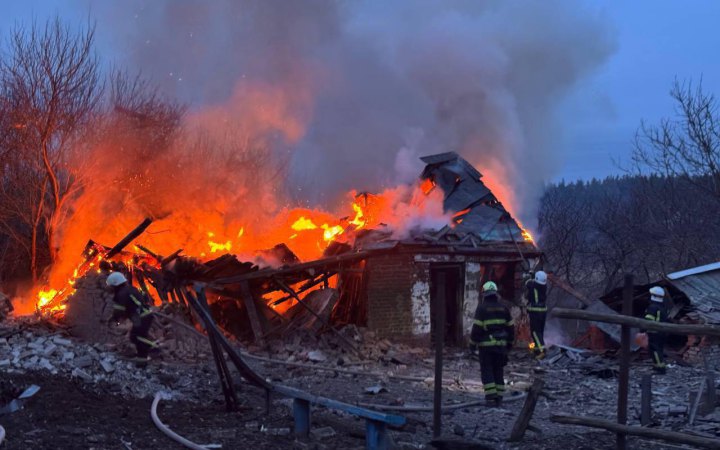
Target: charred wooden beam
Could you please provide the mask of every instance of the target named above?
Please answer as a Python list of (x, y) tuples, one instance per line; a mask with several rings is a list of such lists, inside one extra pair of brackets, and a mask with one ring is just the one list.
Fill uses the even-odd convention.
[(144, 221), (129, 233), (113, 247), (111, 248), (105, 256), (105, 258), (111, 258), (119, 253), (131, 242), (136, 238), (142, 234), (149, 226), (152, 222), (152, 218), (145, 218)]
[(273, 277), (273, 280), (280, 288), (294, 297), (296, 301), (300, 304), (319, 320), (335, 334), (347, 345), (349, 350), (353, 351), (356, 355), (361, 356), (360, 352), (350, 340), (329, 324), (327, 320), (326, 320), (317, 313), (298, 296), (292, 289), (279, 279)]
[(580, 319), (590, 321), (626, 325), (643, 329), (681, 335), (714, 336), (720, 336), (720, 326), (712, 325), (703, 325), (675, 324), (655, 322), (636, 317), (592, 312), (578, 309), (558, 308), (553, 308), (550, 314), (555, 317), (570, 319)]
[[(216, 337), (218, 341), (228, 355), (240, 374), (253, 385), (268, 390), (272, 390), (272, 385), (248, 366), (219, 329), (207, 308), (203, 307), (198, 300), (191, 296), (187, 298), (191, 305), (201, 317), (208, 333), (213, 333)], [(204, 289), (200, 288), (196, 288), (196, 293), (200, 298), (205, 296)]]
[(713, 438), (708, 438), (682, 433), (634, 426), (622, 425), (609, 420), (595, 418), (564, 415), (556, 415), (551, 417), (551, 422), (569, 425), (576, 425), (602, 429), (617, 433), (654, 439), (712, 449), (720, 449), (720, 440)]
[(235, 276), (218, 279), (213, 281), (213, 285), (234, 284), (239, 283), (245, 280), (249, 281), (259, 279), (276, 277), (311, 270), (328, 270), (328, 268), (367, 258), (372, 253), (369, 251), (363, 251), (355, 253), (341, 255), (298, 264), (287, 268), (279, 269), (272, 269), (270, 268)]
[[(224, 355), (216, 336), (208, 330), (208, 337), (211, 347), (219, 377), (221, 386), (226, 404), (226, 410), (229, 412), (238, 410), (238, 401), (231, 375), (227, 366)], [(194, 297), (192, 293), (185, 289), (178, 289), (178, 295), (183, 296), (189, 300), (192, 297), (194, 301), (199, 303), (204, 308), (208, 308), (207, 299), (203, 296)]]
[(183, 249), (179, 249), (177, 250), (167, 257), (162, 259), (161, 264), (162, 268), (168, 264), (177, 258), (178, 258)]
[(264, 345), (264, 335), (261, 321), (251, 292), (247, 281), (241, 282), (242, 299), (248, 315), (255, 340), (259, 345)]
[(135, 246), (139, 249), (152, 257), (159, 263), (163, 262), (163, 257), (159, 254), (157, 254), (150, 250), (146, 247), (140, 244), (136, 244)]

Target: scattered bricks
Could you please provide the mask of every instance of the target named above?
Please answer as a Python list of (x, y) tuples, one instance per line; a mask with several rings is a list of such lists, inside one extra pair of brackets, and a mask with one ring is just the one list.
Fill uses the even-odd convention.
[(45, 358), (41, 358), (38, 364), (39, 367), (47, 370), (53, 373), (56, 369), (50, 362), (49, 360)]
[(251, 421), (244, 424), (246, 429), (254, 430), (258, 430), (260, 427), (259, 423), (256, 421)]
[(35, 355), (35, 352), (31, 350), (27, 350), (22, 352), (17, 355), (17, 358), (21, 360), (31, 356)]
[(0, 346), (9, 346), (7, 338), (0, 338)]
[(312, 351), (308, 352), (307, 356), (310, 361), (315, 362), (323, 362), (327, 360), (327, 356), (322, 352), (318, 350), (314, 351)]
[(277, 436), (285, 436), (290, 434), (290, 428), (264, 428), (261, 430), (267, 434)]
[(25, 360), (25, 365), (28, 366), (33, 366), (37, 364), (39, 360), (39, 357), (37, 356), (33, 356), (26, 361)]
[(100, 360), (100, 364), (105, 372), (108, 373), (110, 373), (114, 371), (115, 369), (113, 365), (107, 360)]
[(317, 428), (310, 431), (311, 436), (315, 439), (320, 440), (335, 436), (336, 434), (335, 430), (331, 427), (327, 427)]
[(11, 362), (9, 359), (3, 359), (5, 360), (0, 360), (0, 367), (5, 367), (10, 366)]
[(54, 343), (50, 342), (43, 348), (42, 353), (45, 356), (50, 356), (58, 348)]
[(68, 346), (70, 346), (72, 343), (73, 342), (68, 339), (67, 339), (56, 336), (52, 340), (53, 343), (57, 345)]
[(71, 374), (73, 377), (77, 377), (82, 379), (84, 381), (90, 383), (88, 382), (93, 382), (93, 377), (85, 371), (79, 368), (74, 368)]
[(44, 349), (46, 339), (41, 337), (39, 338), (38, 338), (34, 341), (28, 344), (28, 347), (33, 349), (36, 350), (40, 351)]
[(76, 358), (73, 363), (75, 367), (82, 368), (92, 365), (93, 359), (91, 356), (87, 355)]
[(66, 352), (63, 352), (62, 357), (62, 362), (65, 362), (73, 360), (75, 357), (75, 356), (74, 352), (70, 351)]

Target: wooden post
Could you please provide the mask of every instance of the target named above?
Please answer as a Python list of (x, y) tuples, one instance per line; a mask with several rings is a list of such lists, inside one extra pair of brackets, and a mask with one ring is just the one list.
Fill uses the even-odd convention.
[(445, 334), (445, 272), (438, 271), (435, 278), (436, 284), (434, 291), (435, 317), (435, 366), (434, 389), (433, 418), (433, 437), (440, 437), (442, 430), (441, 416), (442, 412), (442, 380), (443, 358), (443, 350)]
[(521, 411), (514, 425), (510, 436), (508, 439), (509, 442), (516, 442), (522, 439), (526, 430), (529, 426), (537, 401), (541, 395), (544, 384), (544, 380), (540, 378), (536, 378), (533, 383), (529, 391), (528, 395)]
[(701, 409), (703, 414), (709, 413), (714, 410), (717, 404), (717, 395), (715, 383), (715, 378), (711, 370), (707, 357), (706, 347), (702, 346), (702, 341), (700, 350), (703, 361), (704, 371), (705, 371), (706, 393), (705, 401)]
[[(617, 420), (620, 425), (627, 425), (627, 414), (629, 382), (630, 350), (630, 327), (627, 325), (622, 325), (621, 332), (621, 352), (620, 359), (619, 376)], [(626, 316), (632, 316), (633, 288), (633, 276), (626, 273), (623, 291), (623, 302), (622, 313)], [(617, 449), (624, 450), (627, 448), (626, 437), (624, 433), (617, 433)]]
[(652, 406), (651, 408), (652, 400), (652, 378), (650, 374), (646, 374), (642, 376), (641, 383), (641, 425), (646, 426), (650, 425), (652, 421)]

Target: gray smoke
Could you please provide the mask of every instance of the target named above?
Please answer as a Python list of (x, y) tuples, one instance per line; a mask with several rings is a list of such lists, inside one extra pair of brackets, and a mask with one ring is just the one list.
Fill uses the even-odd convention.
[[(502, 181), (511, 184), (522, 211), (519, 218), (530, 221), (542, 182), (552, 176), (557, 162), (553, 149), (563, 129), (555, 114), (558, 105), (578, 81), (602, 65), (616, 48), (612, 30), (603, 18), (573, 1), (491, 1), (411, 0), (400, 1), (266, 0), (128, 0), (100, 7), (99, 31), (112, 30), (130, 64), (156, 80), (164, 89), (190, 103), (199, 115), (205, 107), (233, 103), (226, 120), (266, 120), (261, 103), (275, 99), (283, 106), (273, 109), (267, 124), (257, 127), (263, 134), (277, 134), (274, 150), (291, 158), (290, 177), (284, 185), (293, 200), (329, 206), (351, 189), (378, 191), (409, 179), (423, 167), (416, 156), (454, 150), (485, 172), (503, 166)], [(254, 111), (235, 114), (244, 107), (243, 93), (261, 89), (267, 94), (248, 103)], [(287, 130), (286, 122), (293, 122), (293, 131)]]

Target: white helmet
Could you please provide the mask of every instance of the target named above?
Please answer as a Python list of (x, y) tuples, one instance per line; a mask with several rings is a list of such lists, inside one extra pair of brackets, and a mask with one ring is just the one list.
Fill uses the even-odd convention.
[(546, 285), (547, 281), (547, 276), (546, 272), (542, 271), (538, 271), (535, 275), (535, 279), (534, 277), (535, 282), (541, 285)]
[(118, 272), (112, 272), (112, 274), (111, 272), (107, 278), (106, 283), (106, 284), (111, 287), (116, 287), (128, 282), (126, 278), (122, 273)]
[(655, 286), (651, 288), (650, 287), (649, 292), (651, 296), (651, 301), (659, 302), (663, 302), (663, 299), (665, 295), (665, 291), (662, 287), (658, 286)]

